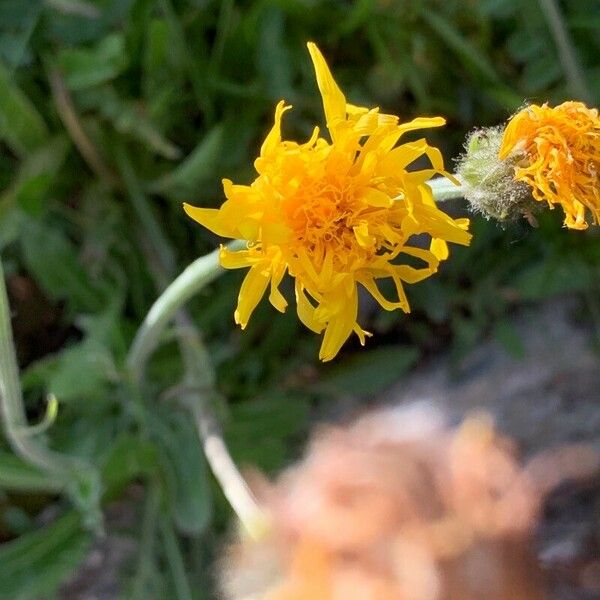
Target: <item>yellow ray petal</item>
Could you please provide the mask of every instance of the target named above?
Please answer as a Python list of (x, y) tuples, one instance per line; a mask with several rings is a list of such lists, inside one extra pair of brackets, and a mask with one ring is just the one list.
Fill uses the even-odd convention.
[(232, 269), (245, 268), (256, 264), (261, 261), (264, 261), (264, 255), (261, 253), (253, 249), (249, 250), (244, 250), (230, 251), (226, 246), (221, 246), (219, 256), (221, 266), (226, 269)]
[(314, 314), (316, 309), (306, 296), (306, 293), (301, 284), (296, 280), (295, 290), (297, 309), (297, 313), (300, 320), (306, 327), (319, 334), (324, 328), (324, 324), (319, 322), (315, 319)]
[(273, 265), (270, 289), (269, 301), (278, 311), (283, 313), (287, 307), (288, 303), (278, 288), (285, 274), (287, 267), (285, 263), (281, 260)]
[[(319, 354), (319, 358), (325, 362), (333, 359), (337, 354), (341, 347), (351, 334), (356, 323), (358, 303), (356, 288), (353, 293), (348, 299), (342, 290), (338, 291), (345, 297), (342, 299), (334, 298), (335, 304), (341, 300), (341, 310), (331, 317), (327, 325)], [(334, 297), (337, 292), (331, 292)]]
[(292, 108), (290, 104), (286, 106), (284, 101), (282, 99), (277, 105), (275, 111), (274, 125), (261, 146), (260, 155), (264, 157), (272, 153), (281, 142), (281, 125), (282, 115), (288, 110)]
[(238, 300), (238, 304), (234, 315), (236, 323), (245, 328), (252, 313), (263, 296), (265, 292), (271, 277), (270, 265), (270, 261), (262, 261), (252, 267), (247, 274), (240, 289)]
[(360, 278), (359, 281), (382, 307), (384, 310), (391, 311), (398, 309), (403, 309), (407, 308), (407, 304), (402, 297), (399, 301), (391, 301), (386, 299), (378, 288), (375, 280), (371, 277)]
[(367, 188), (367, 189), (362, 197), (363, 199), (369, 206), (381, 208), (388, 208), (393, 205), (394, 200), (391, 199), (388, 194), (379, 190), (375, 188)]
[(318, 85), (322, 98), (327, 125), (333, 139), (339, 124), (346, 120), (346, 100), (344, 95), (335, 81), (323, 56), (317, 46), (312, 42), (308, 42), (307, 46), (314, 66)]
[(446, 121), (443, 117), (418, 117), (408, 122), (398, 125), (398, 130), (403, 134), (409, 131), (425, 128), (439, 127), (445, 125)]
[(221, 210), (217, 209), (197, 207), (184, 203), (183, 208), (187, 215), (211, 231), (220, 236), (224, 237), (233, 238), (237, 237), (236, 226), (222, 220)]

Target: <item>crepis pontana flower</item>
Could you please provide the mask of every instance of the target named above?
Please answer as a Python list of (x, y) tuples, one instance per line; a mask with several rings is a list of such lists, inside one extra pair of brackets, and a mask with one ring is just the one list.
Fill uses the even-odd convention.
[[(378, 108), (369, 109), (348, 104), (317, 46), (310, 42), (308, 46), (322, 98), (330, 141), (320, 136), (319, 129), (304, 143), (282, 140), (281, 131), (282, 116), (290, 107), (282, 101), (276, 107), (274, 125), (264, 141), (255, 165), (258, 176), (251, 185), (237, 185), (228, 180), (223, 181), (226, 201), (219, 210), (184, 205), (188, 215), (218, 235), (247, 241), (247, 248), (234, 252), (221, 247), (220, 261), (224, 268), (250, 268), (240, 290), (235, 320), (244, 328), (257, 304), (269, 287), (269, 301), (282, 313), (288, 304), (278, 288), (286, 272), (295, 278), (295, 292), (298, 317), (309, 329), (324, 335), (319, 357), (323, 360), (332, 359), (353, 331), (363, 344), (366, 333), (357, 323), (358, 284), (365, 288), (384, 309), (410, 311), (403, 284), (417, 282), (435, 273), (440, 261), (448, 257), (447, 242), (469, 244), (468, 219), (453, 219), (437, 208), (427, 180), (437, 173), (446, 175), (441, 154), (422, 139), (396, 146), (403, 133), (422, 128), (442, 126), (445, 121), (440, 117), (420, 118), (401, 124), (396, 116), (380, 113)], [(377, 284), (382, 278), (394, 281), (397, 297), (391, 300), (384, 297)], [(407, 166), (424, 156), (430, 160), (431, 168), (408, 171)], [(411, 241), (418, 234), (428, 234), (427, 245)]]
[(596, 109), (591, 109), (581, 102), (569, 101), (553, 108), (545, 104), (541, 106), (533, 104), (526, 107), (515, 115), (509, 122), (504, 133), (499, 155), (500, 159), (517, 159), (515, 170), (515, 180), (528, 185), (535, 200), (548, 203), (552, 209), (559, 204), (565, 212), (564, 226), (574, 229), (587, 229), (589, 219), (592, 224), (600, 224), (600, 186), (598, 175), (600, 168), (600, 118)]

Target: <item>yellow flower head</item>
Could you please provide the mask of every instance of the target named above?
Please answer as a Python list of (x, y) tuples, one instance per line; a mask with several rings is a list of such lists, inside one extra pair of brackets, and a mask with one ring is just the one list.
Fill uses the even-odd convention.
[[(295, 279), (295, 291), (298, 316), (309, 329), (324, 335), (319, 357), (323, 360), (331, 360), (354, 330), (363, 344), (366, 333), (357, 323), (358, 296), (356, 284), (361, 284), (387, 310), (410, 310), (402, 284), (418, 282), (436, 272), (439, 262), (448, 256), (447, 242), (469, 244), (468, 219), (453, 219), (437, 208), (427, 181), (435, 173), (445, 174), (441, 153), (422, 139), (395, 147), (402, 134), (415, 129), (444, 125), (443, 118), (419, 118), (401, 125), (397, 117), (380, 113), (378, 108), (369, 109), (348, 104), (316, 45), (309, 42), (308, 47), (314, 66), (331, 141), (321, 138), (317, 127), (306, 143), (281, 140), (281, 121), (283, 113), (290, 108), (282, 100), (276, 107), (274, 125), (263, 143), (255, 165), (258, 176), (251, 185), (237, 185), (228, 180), (223, 181), (226, 201), (219, 210), (184, 206), (188, 215), (218, 235), (247, 240), (247, 249), (234, 252), (222, 247), (220, 259), (224, 268), (250, 268), (240, 290), (235, 320), (244, 328), (256, 306), (269, 287), (269, 302), (282, 313), (288, 304), (278, 288), (286, 271)], [(397, 298), (385, 299), (376, 284), (386, 277), (395, 283)], [(407, 166), (423, 155), (429, 159), (432, 168), (407, 172)], [(411, 237), (418, 234), (428, 234), (428, 242), (411, 245)], [(406, 264), (405, 255), (421, 264)]]
[(598, 178), (600, 167), (600, 120), (597, 110), (586, 107), (583, 103), (570, 101), (553, 108), (545, 104), (527, 106), (513, 117), (505, 130), (498, 158), (522, 157), (515, 168), (515, 179), (529, 185), (536, 201), (547, 201), (552, 209), (556, 204), (561, 205), (565, 213), (565, 227), (576, 229), (587, 229), (586, 212), (590, 212), (592, 224), (600, 223), (600, 186)]

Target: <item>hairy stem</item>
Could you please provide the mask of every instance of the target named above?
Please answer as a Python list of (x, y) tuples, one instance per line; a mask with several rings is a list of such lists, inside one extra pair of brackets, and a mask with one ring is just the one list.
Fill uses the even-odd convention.
[[(427, 184), (431, 187), (435, 200), (439, 202), (463, 197), (462, 186), (457, 185), (445, 177), (437, 177), (428, 181)], [(453, 176), (458, 179), (457, 175)]]
[[(218, 259), (219, 250), (215, 250), (211, 253), (198, 259), (192, 263), (169, 285), (155, 302), (146, 316), (136, 335), (130, 350), (127, 361), (129, 370), (133, 377), (134, 381), (139, 382), (143, 378), (146, 362), (159, 345), (165, 330), (176, 314), (187, 302), (191, 298), (219, 276), (222, 272)], [(240, 244), (233, 243), (232, 247), (239, 247)]]
[[(214, 388), (215, 378), (209, 354), (198, 331), (184, 308), (186, 302), (223, 272), (219, 264), (218, 250), (198, 259), (186, 268), (162, 293), (151, 308), (135, 336), (127, 360), (128, 370), (133, 381), (138, 385), (143, 381), (147, 361), (163, 339), (166, 328), (172, 321), (176, 321), (178, 342), (185, 369), (185, 388), (196, 391), (188, 394), (183, 399), (193, 415), (208, 463), (225, 496), (250, 535), (260, 535), (266, 519), (229, 453), (211, 404), (215, 394)], [(124, 152), (118, 154), (126, 188), (141, 222), (147, 230), (152, 231), (158, 225)], [(153, 272), (158, 288), (163, 287), (163, 282), (168, 281), (171, 274), (169, 262), (161, 259), (165, 252), (160, 252), (160, 248), (143, 247), (144, 251), (153, 262)], [(154, 236), (148, 236), (155, 245), (161, 242)], [(243, 242), (233, 242), (230, 247), (242, 247)]]

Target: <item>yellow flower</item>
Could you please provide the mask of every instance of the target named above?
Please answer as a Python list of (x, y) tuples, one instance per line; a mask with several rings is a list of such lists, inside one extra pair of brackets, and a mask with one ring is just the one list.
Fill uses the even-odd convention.
[(515, 179), (530, 185), (535, 200), (548, 202), (551, 208), (560, 204), (565, 212), (565, 226), (574, 229), (587, 229), (586, 212), (590, 212), (592, 224), (600, 223), (600, 186), (597, 173), (600, 168), (600, 120), (597, 109), (590, 109), (582, 103), (570, 101), (553, 108), (545, 104), (527, 106), (513, 117), (505, 130), (499, 154), (500, 159), (517, 156), (522, 158), (515, 168)]
[[(400, 309), (410, 311), (402, 283), (415, 283), (436, 272), (439, 262), (448, 256), (447, 242), (469, 244), (468, 219), (454, 220), (436, 207), (431, 190), (425, 182), (436, 173), (445, 174), (441, 153), (422, 139), (394, 147), (403, 133), (417, 129), (444, 125), (442, 117), (418, 118), (400, 125), (397, 117), (380, 113), (378, 108), (369, 109), (348, 104), (316, 45), (309, 42), (308, 47), (314, 66), (331, 141), (321, 138), (317, 127), (306, 143), (281, 140), (281, 122), (283, 113), (290, 108), (282, 100), (276, 107), (274, 125), (261, 147), (255, 166), (258, 176), (251, 185), (237, 185), (228, 180), (223, 181), (226, 202), (218, 210), (183, 205), (188, 215), (218, 235), (247, 240), (247, 248), (233, 253), (222, 246), (220, 260), (224, 268), (250, 268), (240, 290), (235, 320), (244, 328), (256, 306), (269, 287), (269, 302), (282, 313), (288, 304), (278, 288), (286, 272), (295, 278), (295, 292), (298, 317), (309, 329), (324, 334), (319, 356), (323, 360), (331, 360), (354, 330), (363, 344), (367, 333), (357, 323), (358, 297), (357, 284), (361, 284), (387, 310)], [(394, 282), (398, 298), (390, 300), (384, 298), (377, 285), (378, 280), (388, 278)], [(407, 167), (422, 155), (429, 159), (432, 168), (408, 172)], [(429, 234), (425, 244), (422, 240), (411, 245), (411, 237), (419, 234)]]

